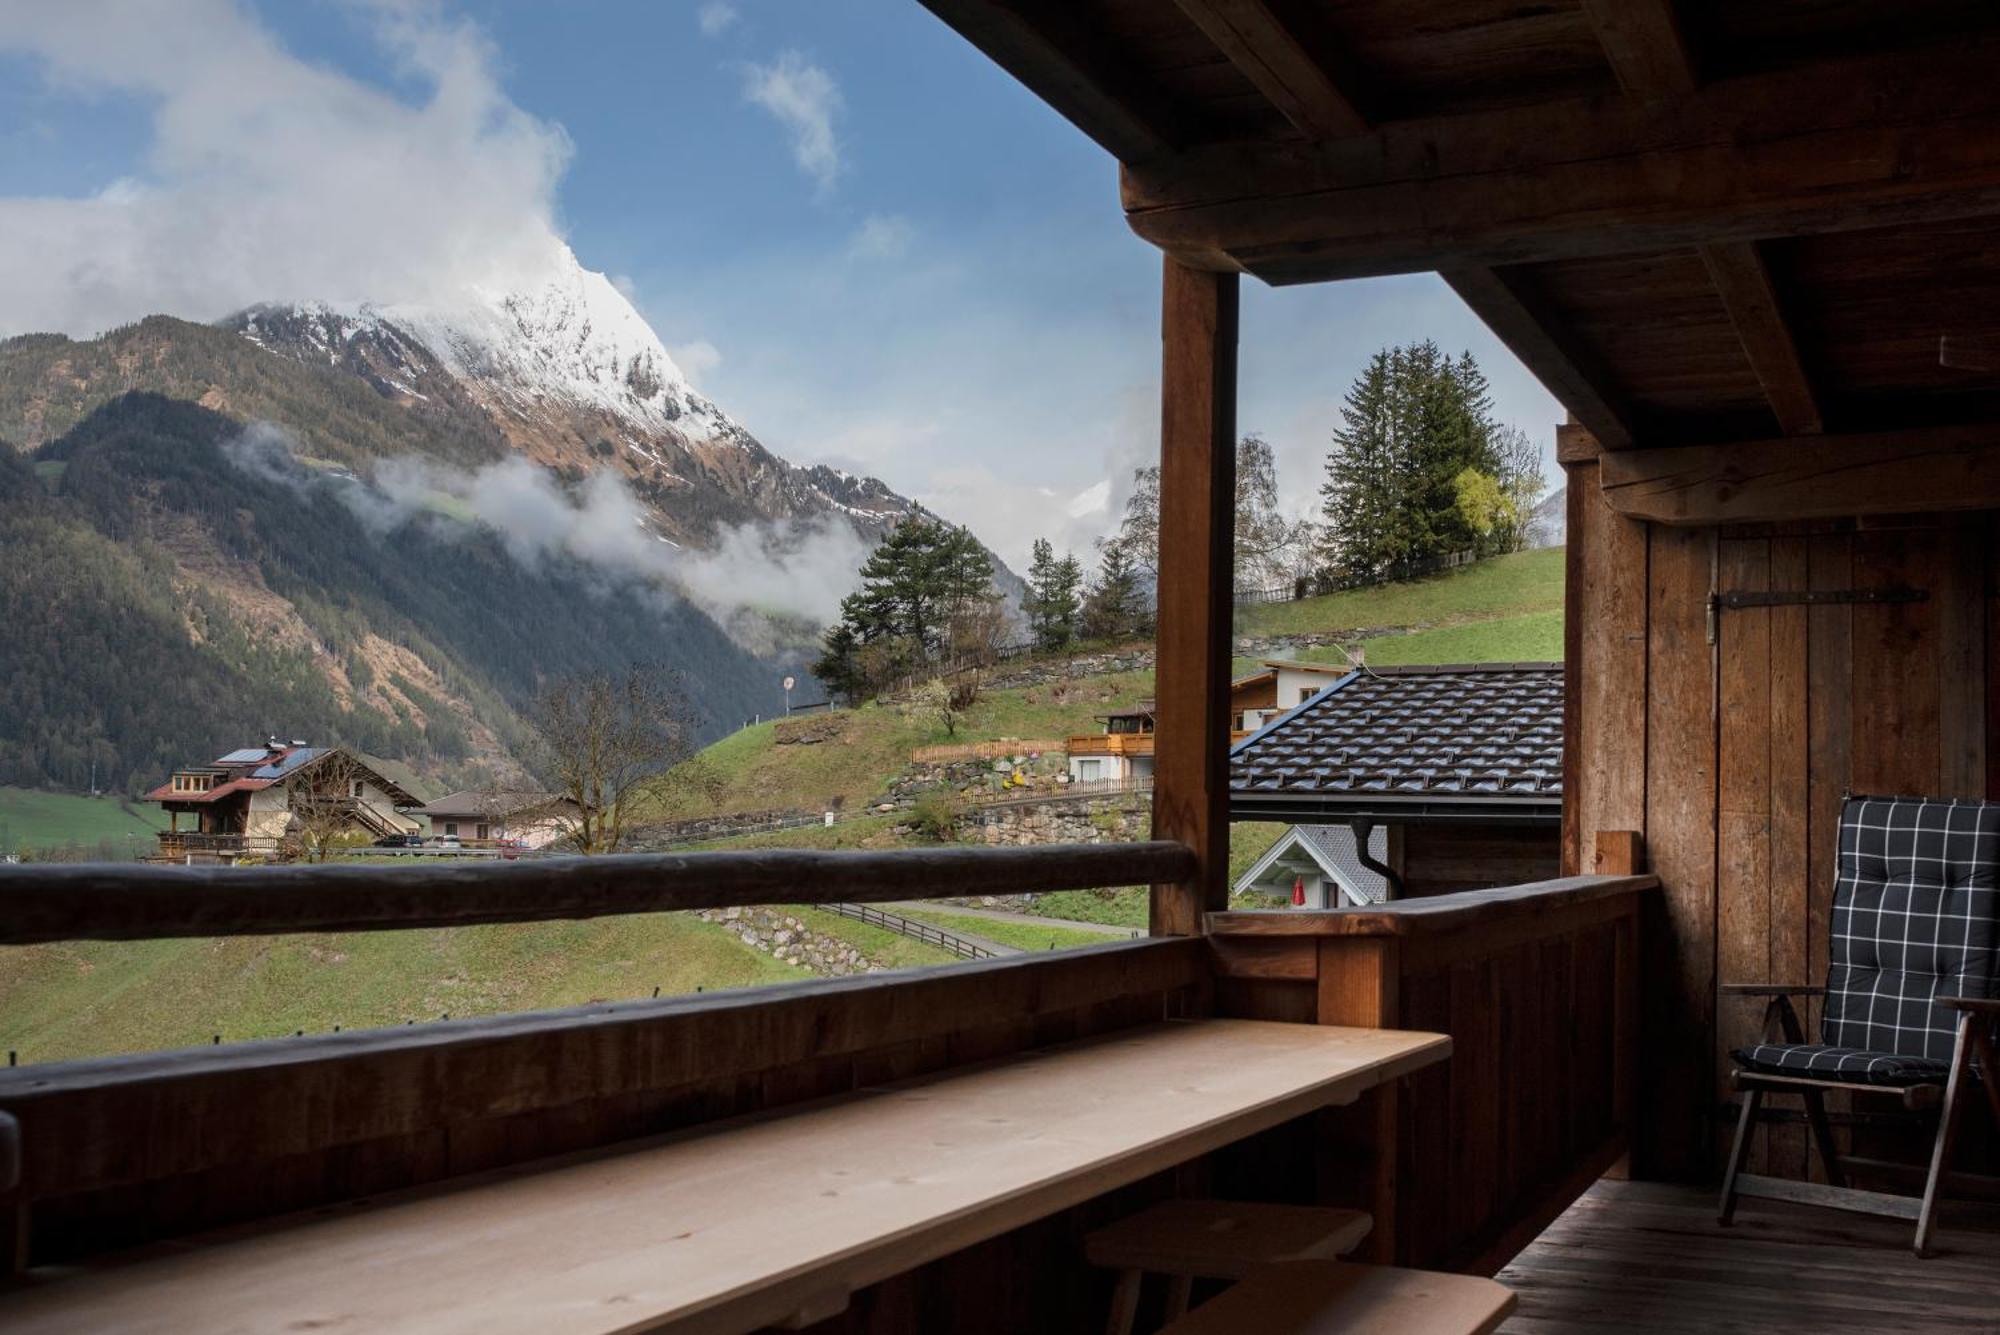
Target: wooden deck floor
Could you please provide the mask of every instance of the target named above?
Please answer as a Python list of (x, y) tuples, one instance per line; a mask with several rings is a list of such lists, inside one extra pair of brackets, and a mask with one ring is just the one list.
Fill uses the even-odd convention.
[(1911, 1224), (1760, 1200), (1743, 1200), (1731, 1229), (1715, 1225), (1713, 1194), (1697, 1188), (1609, 1181), (1596, 1185), (1497, 1277), (1520, 1295), (1518, 1313), (1501, 1328), (1508, 1335), (1573, 1335), (1580, 1332), (1647, 1331), (1737, 1335), (1742, 1332), (1865, 1332), (2000, 1331), (2000, 1223), (1989, 1209), (1946, 1214), (1936, 1257), (1919, 1261), (1909, 1250)]

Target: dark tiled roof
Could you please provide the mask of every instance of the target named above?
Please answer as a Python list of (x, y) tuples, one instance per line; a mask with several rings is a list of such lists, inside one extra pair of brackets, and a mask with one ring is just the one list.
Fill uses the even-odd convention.
[(1231, 755), (1232, 804), (1301, 804), (1329, 812), (1410, 804), (1465, 810), (1478, 806), (1539, 806), (1558, 813), (1561, 803), (1564, 672), (1559, 664), (1524, 663), (1364, 669), (1345, 677), (1235, 746)]

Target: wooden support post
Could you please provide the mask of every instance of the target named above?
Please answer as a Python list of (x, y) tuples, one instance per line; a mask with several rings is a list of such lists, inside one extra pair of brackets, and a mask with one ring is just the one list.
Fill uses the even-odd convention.
[[(1331, 1111), (1324, 1120), (1330, 1133), (1323, 1142), (1320, 1175), (1323, 1187), (1321, 1203), (1356, 1204), (1371, 1214), (1375, 1223), (1368, 1240), (1356, 1254), (1381, 1265), (1398, 1260), (1397, 1203), (1401, 1081), (1390, 1081), (1368, 1092), (1354, 1108)], [(1396, 935), (1374, 937), (1329, 937), (1319, 940), (1317, 1018), (1320, 1024), (1392, 1029), (1400, 1023), (1401, 941)], [(1358, 1187), (1362, 1200), (1330, 1202), (1324, 1187), (1352, 1191)], [(1359, 1170), (1360, 1182), (1340, 1182), (1337, 1175)]]
[(1228, 818), (1227, 720), (1232, 580), (1238, 282), (1235, 275), (1194, 270), (1169, 257), (1164, 261), (1162, 402), (1156, 703), (1157, 732), (1153, 820), (1155, 838), (1183, 843), (1195, 853), (1196, 869), (1191, 879), (1152, 887), (1150, 926), (1154, 935), (1195, 935), (1203, 931), (1203, 913), (1227, 908)]
[(1626, 830), (1598, 830), (1594, 837), (1593, 875), (1640, 875), (1644, 869), (1643, 836), (1637, 832)]

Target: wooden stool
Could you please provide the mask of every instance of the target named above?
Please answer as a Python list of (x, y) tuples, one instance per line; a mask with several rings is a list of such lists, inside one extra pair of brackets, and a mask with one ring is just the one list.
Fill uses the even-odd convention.
[(1479, 1277), (1332, 1261), (1298, 1261), (1262, 1267), (1184, 1319), (1172, 1323), (1161, 1335), (1372, 1335), (1485, 1335), (1497, 1329), (1516, 1306), (1515, 1294), (1492, 1280)]
[(1170, 1276), (1166, 1319), (1171, 1322), (1185, 1314), (1194, 1278), (1237, 1280), (1270, 1263), (1299, 1260), (1330, 1260), (1351, 1250), (1367, 1236), (1373, 1223), (1369, 1214), (1353, 1210), (1265, 1203), (1172, 1199), (1095, 1231), (1085, 1238), (1085, 1254), (1090, 1263), (1119, 1272), (1107, 1329), (1111, 1335), (1130, 1335), (1145, 1273), (1152, 1272)]

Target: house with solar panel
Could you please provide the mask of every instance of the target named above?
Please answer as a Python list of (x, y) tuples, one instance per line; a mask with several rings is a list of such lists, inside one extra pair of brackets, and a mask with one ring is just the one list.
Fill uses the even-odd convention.
[(369, 842), (379, 838), (420, 835), (423, 822), (413, 813), (424, 800), (385, 771), (383, 763), (341, 748), (313, 747), (302, 741), (281, 742), (275, 736), (264, 745), (234, 750), (208, 763), (178, 768), (166, 782), (143, 796), (160, 803), (170, 819), (153, 860), (180, 863), (225, 862), (245, 858), (272, 858), (289, 854), (304, 843)]
[(1283, 821), (1293, 827), (1238, 882), (1236, 888), (1307, 908), (1334, 908), (1549, 879), (1559, 874), (1563, 799), (1564, 668), (1551, 663), (1355, 668), (1233, 745), (1230, 755), (1230, 820)]

